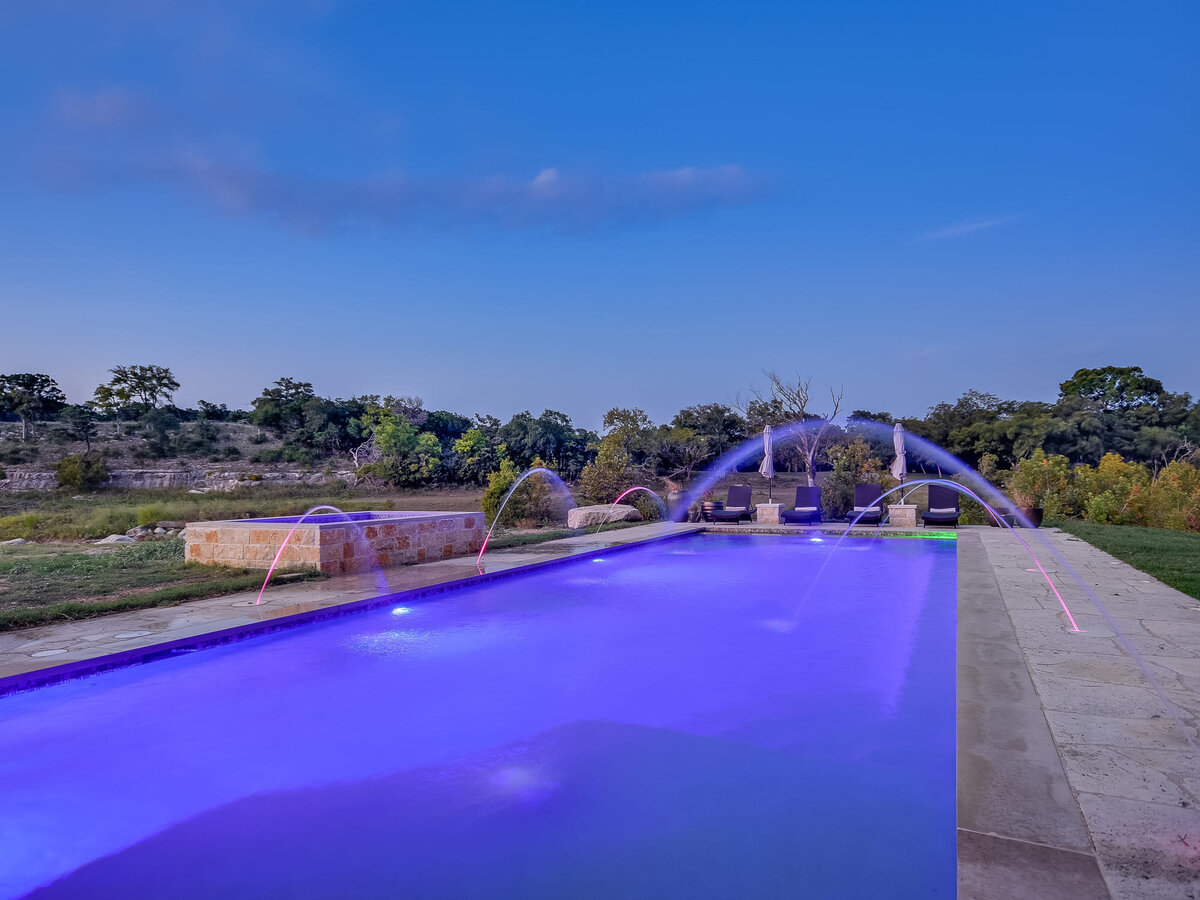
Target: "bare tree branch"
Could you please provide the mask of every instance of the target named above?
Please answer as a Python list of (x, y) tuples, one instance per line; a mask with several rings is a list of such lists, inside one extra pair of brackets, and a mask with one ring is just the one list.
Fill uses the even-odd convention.
[(785, 381), (775, 372), (767, 372), (770, 385), (769, 395), (752, 388), (753, 400), (743, 406), (739, 397), (739, 406), (744, 415), (755, 425), (759, 423), (776, 425), (800, 421), (812, 423), (807, 427), (801, 429), (789, 439), (798, 449), (804, 460), (809, 486), (815, 485), (815, 468), (819, 452), (828, 439), (828, 431), (839, 413), (843, 402), (844, 386), (836, 390), (830, 388), (831, 406), (827, 414), (810, 412), (812, 378), (804, 379), (797, 375), (795, 382)]

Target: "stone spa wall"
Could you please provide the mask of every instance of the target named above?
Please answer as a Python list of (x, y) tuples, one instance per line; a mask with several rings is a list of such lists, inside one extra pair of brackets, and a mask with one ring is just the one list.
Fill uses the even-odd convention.
[(312, 568), (331, 575), (369, 571), (377, 565), (385, 567), (443, 559), (477, 553), (484, 539), (485, 525), (483, 513), (445, 512), (377, 512), (352, 514), (360, 521), (335, 521), (336, 517), (320, 517), (298, 524), (282, 519), (236, 520), (187, 524), (185, 559), (206, 564), (268, 569), (291, 530), (295, 529), (280, 559), (280, 568)]

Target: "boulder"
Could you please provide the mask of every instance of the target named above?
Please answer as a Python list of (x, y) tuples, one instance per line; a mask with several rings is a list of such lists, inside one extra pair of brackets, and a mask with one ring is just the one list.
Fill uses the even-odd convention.
[(568, 511), (567, 526), (572, 529), (583, 528), (604, 523), (642, 521), (643, 517), (635, 507), (622, 504), (615, 505), (608, 504), (580, 507)]
[(9, 539), (11, 540), (0, 541), (0, 545), (21, 545), (27, 543), (26, 539), (21, 538)]
[(96, 541), (95, 543), (100, 544), (133, 543), (136, 539), (127, 535), (115, 534), (110, 534), (110, 535), (102, 539)]

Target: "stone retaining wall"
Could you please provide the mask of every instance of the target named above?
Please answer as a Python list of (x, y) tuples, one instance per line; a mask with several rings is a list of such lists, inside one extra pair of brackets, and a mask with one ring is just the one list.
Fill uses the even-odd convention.
[(372, 520), (352, 523), (331, 521), (307, 522), (299, 524), (254, 520), (188, 523), (186, 534), (186, 559), (198, 563), (268, 569), (286, 539), (279, 566), (317, 569), (330, 575), (368, 571), (378, 565), (384, 567), (444, 559), (477, 553), (484, 539), (484, 517), (482, 513), (443, 512), (399, 513), (378, 512)]

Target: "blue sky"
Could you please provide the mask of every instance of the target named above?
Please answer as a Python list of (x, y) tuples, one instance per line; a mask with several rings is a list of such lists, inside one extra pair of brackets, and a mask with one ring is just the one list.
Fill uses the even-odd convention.
[(0, 371), (48, 371), (75, 401), (85, 399), (112, 364), (168, 364), (184, 384), (176, 400), (245, 404), (280, 375), (310, 380), (321, 394), (417, 393), (430, 407), (499, 414), (554, 407), (595, 428), (606, 407), (639, 405), (660, 421), (690, 403), (733, 400), (772, 369), (845, 388), (846, 406), (912, 414), (972, 387), (1012, 398), (1053, 399), (1057, 384), (1081, 366), (1140, 365), (1171, 389), (1199, 394), (1200, 282), (1200, 7), (1193, 3), (426, 4), (314, 2), (176, 4), (157, 0), (94, 3), (0, 2), (0, 311)]

